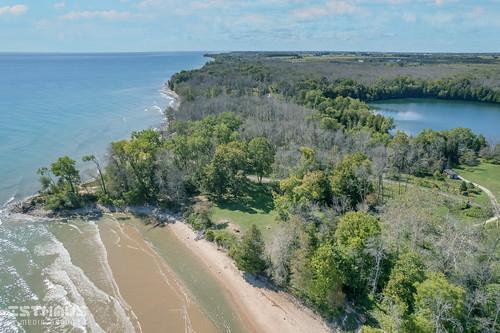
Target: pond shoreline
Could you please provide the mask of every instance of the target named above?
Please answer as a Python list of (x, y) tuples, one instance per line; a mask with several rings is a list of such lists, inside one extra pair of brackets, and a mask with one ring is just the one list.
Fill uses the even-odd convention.
[(416, 98), (398, 98), (368, 102), (369, 106), (377, 113), (394, 119), (397, 130), (401, 130), (412, 135), (416, 135), (426, 129), (432, 129), (436, 131), (445, 130), (450, 130), (456, 128), (469, 128), (476, 134), (481, 134), (491, 143), (495, 143), (500, 142), (500, 133), (496, 124), (500, 123), (500, 104), (484, 102), (442, 99)]

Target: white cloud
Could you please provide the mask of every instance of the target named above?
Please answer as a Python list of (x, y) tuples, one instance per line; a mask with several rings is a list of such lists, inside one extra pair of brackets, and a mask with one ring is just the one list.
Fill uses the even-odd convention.
[(479, 6), (477, 6), (472, 8), (468, 11), (455, 11), (453, 12), (449, 11), (443, 12), (439, 12), (426, 16), (425, 18), (429, 23), (437, 25), (445, 25), (450, 24), (454, 22), (482, 23), (487, 23), (487, 18), (486, 20), (484, 8)]
[(113, 10), (109, 10), (105, 11), (73, 11), (66, 14), (60, 17), (61, 19), (66, 20), (92, 19), (96, 18), (108, 20), (122, 19), (126, 19), (132, 17), (132, 14), (129, 12), (124, 12)]
[(27, 5), (19, 4), (17, 5), (0, 7), (0, 16), (5, 15), (20, 15), (25, 13), (28, 9)]
[(345, 14), (351, 14), (355, 12), (359, 11), (359, 8), (352, 4), (345, 1), (328, 0), (325, 4), (318, 6), (314, 6), (296, 9), (291, 12), (291, 16), (296, 19), (303, 20), (314, 20), (314, 19), (331, 15), (336, 14), (340, 15)]
[(57, 9), (61, 9), (65, 8), (65, 2), (57, 2), (59, 3), (54, 3), (53, 6), (53, 8)]

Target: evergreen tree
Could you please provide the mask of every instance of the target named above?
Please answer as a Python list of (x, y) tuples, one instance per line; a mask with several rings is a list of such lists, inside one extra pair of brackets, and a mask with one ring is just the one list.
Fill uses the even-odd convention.
[(253, 275), (256, 275), (264, 271), (266, 267), (265, 261), (263, 260), (264, 246), (264, 242), (260, 230), (253, 224), (250, 229), (245, 234), (241, 243), (236, 250), (234, 258), (237, 266), (240, 270), (247, 272)]

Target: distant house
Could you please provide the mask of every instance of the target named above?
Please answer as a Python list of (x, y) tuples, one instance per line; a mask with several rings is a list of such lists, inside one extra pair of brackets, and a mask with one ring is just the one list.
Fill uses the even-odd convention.
[(454, 170), (450, 169), (446, 169), (443, 171), (446, 176), (451, 179), (459, 179), (458, 175)]

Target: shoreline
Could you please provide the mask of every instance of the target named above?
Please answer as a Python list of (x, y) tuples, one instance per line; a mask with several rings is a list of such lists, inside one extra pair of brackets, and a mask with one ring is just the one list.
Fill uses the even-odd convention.
[[(242, 272), (237, 269), (232, 259), (224, 252), (219, 251), (215, 245), (203, 239), (195, 242), (196, 234), (188, 225), (180, 221), (179, 216), (174, 216), (162, 210), (158, 211), (157, 207), (142, 206), (121, 208), (96, 204), (90, 205), (79, 209), (56, 212), (48, 211), (44, 209), (40, 199), (41, 195), (37, 193), (21, 199), (9, 202), (2, 207), (0, 211), (8, 216), (20, 214), (27, 216), (45, 219), (96, 218), (111, 212), (123, 212), (152, 217), (162, 224), (166, 223), (174, 236), (206, 266), (212, 275), (228, 293), (232, 303), (237, 307), (237, 312), (246, 328), (251, 332), (295, 332), (299, 333), (320, 332), (332, 332), (320, 316), (314, 314), (311, 310), (295, 301), (291, 295), (283, 291), (278, 291), (267, 288), (264, 283), (251, 279), (245, 279)], [(177, 93), (164, 84), (160, 92), (170, 101), (168, 106), (178, 111), (181, 101)], [(91, 183), (95, 179), (90, 179), (81, 183), (86, 184)], [(141, 302), (140, 295), (135, 295), (136, 302)], [(164, 264), (168, 266), (168, 262), (164, 260)], [(123, 258), (124, 263), (128, 258)]]
[[(181, 104), (180, 97), (175, 91), (169, 88), (168, 83), (165, 83), (160, 90), (160, 92), (163, 96), (169, 100), (169, 102), (167, 108), (171, 107), (172, 108), (177, 111)], [(164, 113), (165, 109), (161, 111)]]
[[(34, 211), (18, 212), (9, 209), (3, 210), (10, 214), (20, 214), (36, 218), (62, 220), (74, 218), (97, 218), (112, 213), (118, 212), (155, 219), (157, 223), (165, 225), (187, 250), (194, 254), (217, 281), (225, 291), (236, 308), (242, 322), (250, 333), (273, 332), (307, 333), (312, 332), (332, 332), (323, 319), (308, 308), (297, 301), (288, 292), (270, 289), (262, 282), (249, 278), (245, 278), (242, 272), (237, 269), (232, 259), (224, 252), (219, 250), (215, 244), (203, 239), (195, 241), (196, 233), (184, 222), (180, 216), (153, 206), (132, 206), (123, 208), (94, 205), (95, 206), (70, 211), (66, 211), (54, 215), (40, 207)], [(29, 202), (37, 197), (36, 196), (27, 198)], [(164, 261), (164, 265), (169, 265), (168, 261)], [(22, 206), (24, 201), (16, 204)], [(123, 258), (121, 262), (125, 262), (127, 258)]]
[[(49, 212), (38, 206), (35, 203), (41, 196), (38, 191), (34, 193), (25, 195), (24, 197), (16, 198), (15, 196), (11, 196), (8, 200), (3, 203), (0, 203), (0, 214), (6, 213), (7, 215), (19, 213), (26, 214), (32, 216), (44, 218), (73, 217), (73, 212), (78, 210), (70, 210), (69, 215), (65, 215), (69, 212), (61, 212), (59, 213)], [(161, 87), (159, 91), (162, 96), (168, 100), (168, 104), (161, 112), (163, 118), (161, 122), (153, 127), (152, 128), (161, 132), (161, 129), (168, 121), (165, 111), (169, 108), (173, 108), (176, 112), (180, 106), (181, 102), (180, 96), (173, 90), (169, 88), (167, 80)], [(85, 187), (97, 180), (97, 174), (88, 179), (82, 180), (81, 186)], [(79, 210), (85, 210), (89, 207), (83, 207)], [(111, 144), (109, 141), (107, 145)], [(83, 213), (84, 216), (87, 213)]]
[(136, 332), (157, 332), (166, 330), (170, 332), (199, 332), (216, 333), (217, 329), (215, 325), (203, 311), (200, 305), (192, 299), (185, 286), (171, 269), (168, 262), (164, 260), (144, 238), (136, 228), (113, 218), (109, 218), (98, 225), (101, 239), (105, 247), (110, 268), (120, 293), (134, 315), (135, 328)]
[(304, 306), (298, 304), (291, 295), (283, 291), (278, 291), (267, 288), (263, 283), (252, 279), (246, 279), (236, 267), (233, 261), (225, 252), (219, 251), (214, 244), (203, 239), (194, 242), (196, 234), (189, 226), (180, 221), (167, 225), (175, 236), (193, 253), (198, 256), (213, 275), (228, 292), (243, 318), (244, 322), (249, 323), (251, 332), (295, 332), (299, 333), (320, 332), (332, 332), (322, 318)]

